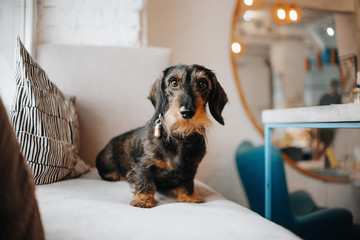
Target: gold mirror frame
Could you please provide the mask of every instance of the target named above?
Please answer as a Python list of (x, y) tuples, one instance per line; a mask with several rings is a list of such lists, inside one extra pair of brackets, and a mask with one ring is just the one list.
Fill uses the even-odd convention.
[[(231, 44), (236, 41), (235, 36), (235, 29), (238, 17), (240, 13), (240, 5), (242, 0), (237, 0), (237, 1), (233, 15), (231, 29), (231, 41), (229, 45), (230, 54), (231, 58), (232, 69), (236, 87), (241, 101), (246, 112), (252, 123), (259, 133), (264, 139), (264, 130), (262, 126), (258, 123), (247, 102), (244, 95), (239, 75), (237, 69), (236, 58), (238, 57), (237, 54), (233, 53), (231, 49)], [(283, 153), (283, 158), (285, 162), (295, 169), (304, 174), (311, 177), (328, 182), (344, 183), (348, 183), (349, 179), (346, 177), (334, 177), (321, 175), (300, 167), (287, 155)]]

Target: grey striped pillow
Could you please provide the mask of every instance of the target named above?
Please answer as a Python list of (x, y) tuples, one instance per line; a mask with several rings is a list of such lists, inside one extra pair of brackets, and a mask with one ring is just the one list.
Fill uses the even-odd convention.
[(16, 61), (16, 69), (15, 73), (16, 87), (15, 101), (11, 113), (11, 121), (15, 130), (17, 138), (20, 144), (21, 151), (32, 171), (35, 184), (46, 184), (78, 176), (88, 171), (90, 167), (78, 156), (79, 148), (79, 127), (77, 115), (75, 110), (73, 98), (65, 97), (62, 93), (49, 79), (45, 72), (32, 58), (18, 38), (17, 44)]

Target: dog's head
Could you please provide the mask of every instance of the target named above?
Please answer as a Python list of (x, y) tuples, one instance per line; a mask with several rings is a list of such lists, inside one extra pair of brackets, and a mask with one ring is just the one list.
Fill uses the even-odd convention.
[(150, 99), (155, 108), (155, 117), (161, 113), (164, 117), (165, 125), (171, 132), (185, 136), (195, 133), (201, 134), (205, 134), (206, 128), (210, 126), (211, 122), (206, 112), (206, 106), (208, 102), (211, 115), (221, 124), (224, 125), (224, 121), (221, 114), (224, 107), (228, 100), (226, 94), (220, 84), (219, 84), (215, 75), (212, 71), (202, 66), (196, 65), (175, 65), (164, 70), (162, 74), (153, 85), (150, 91)]

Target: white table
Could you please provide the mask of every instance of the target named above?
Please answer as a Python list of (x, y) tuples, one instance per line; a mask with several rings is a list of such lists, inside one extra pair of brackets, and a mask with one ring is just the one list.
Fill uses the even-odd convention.
[(265, 127), (265, 217), (271, 221), (271, 163), (271, 130), (274, 128), (293, 127), (306, 128), (360, 128), (360, 104), (337, 104), (335, 105), (321, 106), (294, 108), (282, 109), (264, 110), (262, 113), (262, 121)]

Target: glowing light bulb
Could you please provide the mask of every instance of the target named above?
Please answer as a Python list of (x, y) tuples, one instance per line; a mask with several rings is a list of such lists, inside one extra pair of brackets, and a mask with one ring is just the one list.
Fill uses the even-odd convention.
[(236, 42), (234, 42), (233, 44), (232, 42), (231, 48), (233, 53), (240, 53), (241, 51), (241, 47), (240, 43)]
[(252, 17), (252, 12), (248, 11), (246, 11), (243, 16), (243, 19), (247, 22), (251, 21)]
[(277, 11), (277, 16), (280, 20), (284, 20), (286, 17), (286, 13), (284, 9), (283, 8), (279, 8)]
[(332, 27), (328, 27), (326, 31), (328, 32), (326, 33), (330, 36), (333, 36), (335, 33), (334, 29)]
[(296, 10), (295, 9), (291, 9), (289, 12), (289, 16), (290, 20), (295, 21), (299, 20), (298, 19), (298, 14)]
[(244, 0), (244, 4), (248, 6), (252, 6), (253, 4), (253, 0)]

